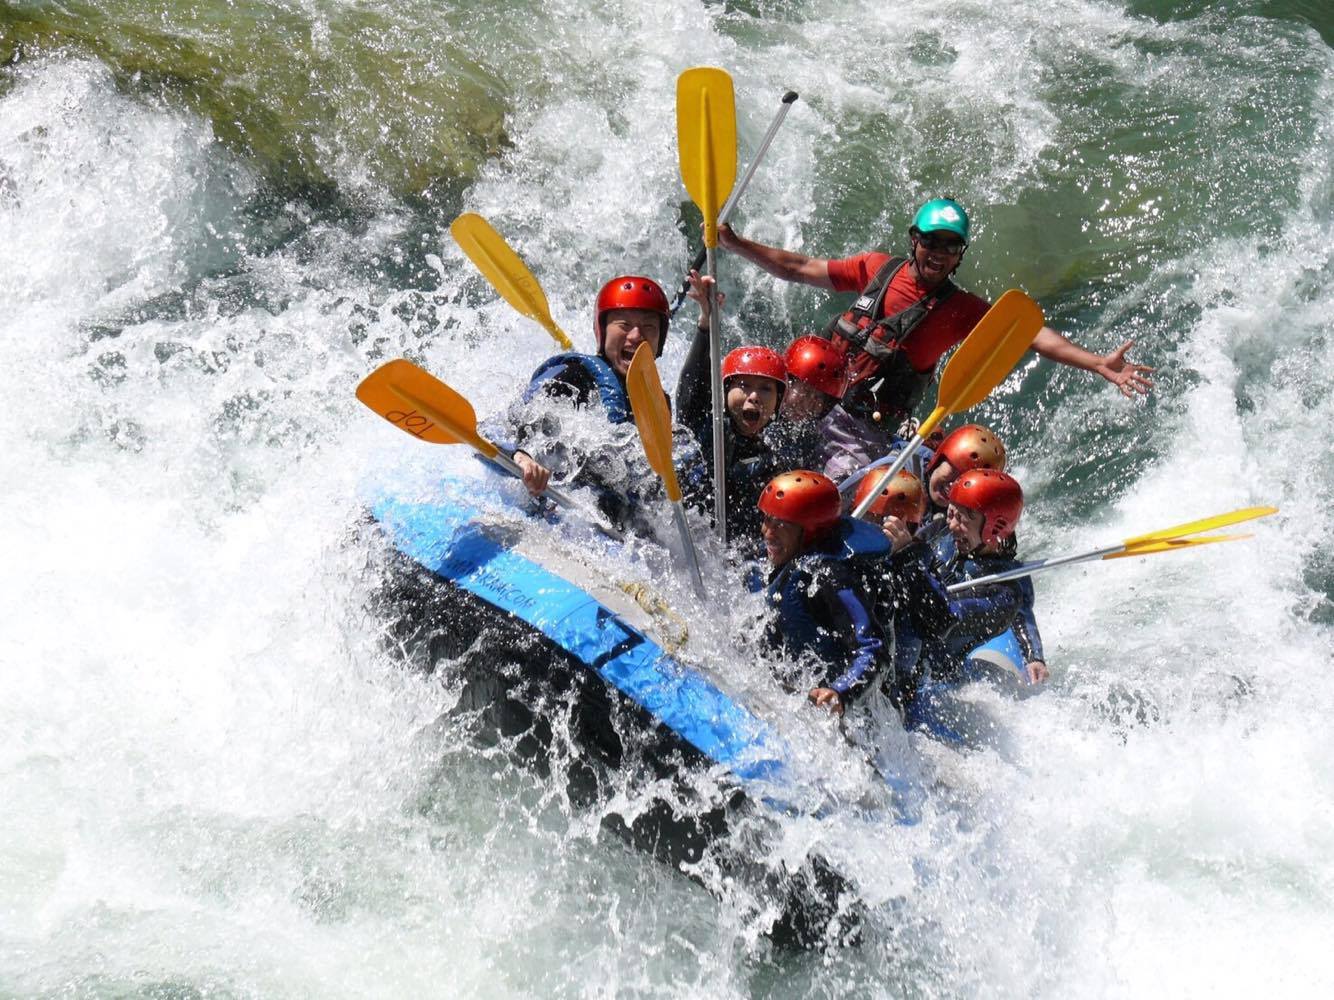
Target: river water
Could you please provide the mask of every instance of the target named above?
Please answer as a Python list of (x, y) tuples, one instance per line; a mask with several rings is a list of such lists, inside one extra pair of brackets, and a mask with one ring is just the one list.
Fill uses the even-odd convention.
[[(847, 0), (388, 2), (8, 2), (0, 5), (0, 497), (0, 589), (0, 996), (148, 997), (489, 995), (952, 996), (1329, 995), (1334, 928), (1334, 566), (1327, 544), (1334, 522), (1334, 18), (1321, 2), (989, 2), (877, 7)], [(353, 386), (377, 362), (406, 354), (442, 374), (487, 413), (513, 397), (552, 343), (496, 299), (447, 237), (448, 222), (467, 209), (490, 218), (534, 268), (560, 324), (587, 346), (590, 300), (605, 276), (628, 269), (674, 280), (695, 226), (674, 162), (674, 77), (702, 62), (734, 74), (743, 165), (788, 88), (802, 94), (734, 219), (747, 236), (824, 256), (900, 246), (912, 207), (945, 192), (971, 207), (977, 231), (959, 279), (984, 295), (1024, 286), (1058, 328), (1100, 352), (1135, 337), (1135, 356), (1159, 369), (1153, 397), (1130, 403), (1094, 377), (1027, 361), (975, 414), (1003, 431), (1026, 495), (1024, 554), (1043, 556), (1254, 503), (1281, 506), (1251, 542), (1043, 577), (1038, 606), (1054, 680), (1034, 699), (973, 692), (1005, 724), (1007, 746), (959, 753), (918, 741), (942, 781), (923, 823), (857, 859), (864, 876), (892, 868), (904, 881), (859, 947), (824, 955), (774, 952), (740, 912), (597, 830), (599, 822), (438, 722), (452, 695), (387, 655), (367, 599), (377, 576), (373, 554), (351, 533), (364, 481), (388, 464), (427, 461), (355, 403)], [(780, 343), (829, 314), (829, 300), (722, 255), (727, 338)], [(669, 380), (684, 348), (678, 329), (663, 359)]]

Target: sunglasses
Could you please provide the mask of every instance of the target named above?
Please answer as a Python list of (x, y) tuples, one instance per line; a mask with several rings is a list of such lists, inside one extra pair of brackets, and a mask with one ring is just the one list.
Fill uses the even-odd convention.
[(932, 234), (923, 234), (918, 237), (918, 243), (929, 251), (940, 252), (951, 255), (962, 254), (967, 245), (956, 238), (936, 236)]

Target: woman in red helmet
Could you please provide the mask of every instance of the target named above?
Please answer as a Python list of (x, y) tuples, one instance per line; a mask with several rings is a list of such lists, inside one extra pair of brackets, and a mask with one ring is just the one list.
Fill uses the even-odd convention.
[(766, 485), (756, 505), (763, 516), (761, 532), (771, 569), (766, 594), (773, 614), (766, 637), (793, 660), (813, 660), (821, 666), (809, 692), (810, 700), (841, 715), (847, 705), (871, 687), (878, 675), (892, 668), (893, 633), (891, 624), (878, 618), (874, 610), (885, 603), (884, 561), (891, 550), (887, 539), (872, 525), (841, 516), (841, 498), (832, 480), (808, 469), (779, 474)]
[[(759, 524), (754, 502), (778, 465), (766, 433), (783, 399), (787, 385), (787, 371), (783, 357), (768, 347), (752, 345), (737, 348), (724, 357), (721, 370), (724, 393), (727, 534), (730, 540), (756, 536)], [(700, 305), (701, 316), (681, 371), (676, 396), (678, 423), (692, 433), (698, 446), (697, 457), (684, 472), (682, 485), (688, 501), (706, 511), (712, 511), (713, 481), (713, 439), (709, 331), (710, 303), (705, 291), (713, 288), (712, 279), (691, 271), (689, 296)]]
[[(631, 449), (636, 435), (625, 380), (633, 354), (641, 343), (648, 343), (659, 357), (667, 336), (670, 313), (667, 297), (657, 283), (643, 276), (623, 275), (606, 282), (597, 296), (593, 324), (597, 354), (570, 352), (554, 355), (536, 369), (520, 401), (509, 413), (512, 449), (516, 463), (523, 469), (523, 483), (534, 497), (544, 490), (555, 473), (559, 481), (595, 489), (600, 509), (613, 521), (622, 525), (636, 505), (640, 476), (631, 482), (622, 455), (638, 453)], [(571, 444), (577, 436), (563, 432), (558, 411), (551, 402), (577, 410), (599, 410), (611, 427), (606, 442)]]
[[(910, 708), (913, 696), (925, 671), (942, 680), (957, 676), (970, 650), (1011, 628), (1025, 658), (1030, 683), (1039, 683), (1048, 678), (1040, 635), (1033, 612), (1034, 594), (1030, 577), (948, 594), (948, 585), (1015, 567), (1014, 531), (1023, 509), (1023, 492), (1017, 480), (1002, 471), (976, 468), (958, 477), (951, 487), (944, 531), (928, 545), (904, 532), (893, 537), (900, 613), (896, 618), (898, 645), (894, 659), (899, 701)], [(896, 535), (887, 525), (886, 534)]]

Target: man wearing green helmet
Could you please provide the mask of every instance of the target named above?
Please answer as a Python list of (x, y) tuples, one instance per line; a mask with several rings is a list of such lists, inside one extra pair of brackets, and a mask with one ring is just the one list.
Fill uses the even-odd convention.
[[(861, 292), (851, 308), (831, 321), (823, 334), (849, 357), (848, 387), (840, 408), (829, 423), (829, 456), (824, 472), (837, 479), (887, 454), (900, 423), (909, 416), (930, 385), (939, 359), (965, 337), (990, 307), (985, 300), (958, 287), (950, 278), (961, 262), (969, 242), (969, 219), (962, 205), (950, 198), (928, 200), (916, 213), (909, 229), (911, 252), (907, 258), (872, 251), (843, 259), (817, 258), (747, 240), (725, 225), (719, 227), (719, 244), (780, 278), (838, 292)], [(1100, 374), (1128, 397), (1150, 391), (1149, 368), (1125, 360), (1133, 341), (1127, 341), (1108, 355), (1096, 355), (1047, 327), (1041, 329), (1031, 348), (1047, 359)]]

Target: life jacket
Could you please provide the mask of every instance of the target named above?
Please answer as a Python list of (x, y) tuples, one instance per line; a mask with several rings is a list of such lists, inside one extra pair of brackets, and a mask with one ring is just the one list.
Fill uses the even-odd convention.
[(911, 414), (934, 380), (934, 370), (919, 372), (912, 367), (902, 346), (935, 308), (959, 289), (950, 279), (907, 308), (890, 316), (880, 316), (891, 280), (909, 261), (904, 257), (890, 257), (875, 274), (848, 311), (837, 317), (826, 327), (823, 336), (850, 358), (848, 387), (841, 404), (848, 412), (862, 419), (893, 421), (892, 427)]
[[(525, 403), (530, 402), (546, 382), (558, 376), (572, 365), (588, 376), (592, 387), (596, 389), (600, 401), (610, 423), (615, 424), (625, 423), (633, 419), (630, 403), (624, 384), (609, 363), (599, 356), (567, 351), (550, 357), (535, 371), (522, 398)], [(586, 403), (586, 399), (581, 397), (577, 402)]]

